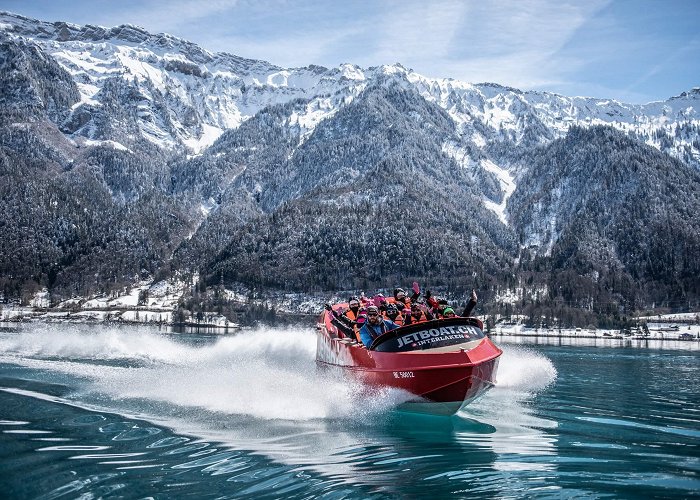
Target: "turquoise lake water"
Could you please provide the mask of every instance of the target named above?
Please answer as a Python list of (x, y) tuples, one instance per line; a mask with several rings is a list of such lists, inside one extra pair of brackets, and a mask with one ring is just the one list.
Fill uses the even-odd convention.
[(700, 497), (700, 350), (698, 342), (586, 341), (493, 338), (504, 349), (496, 387), (455, 417), (413, 416), (395, 409), (407, 396), (393, 389), (371, 394), (345, 380), (330, 380), (315, 368), (315, 333), (311, 330), (261, 328), (226, 337), (163, 333), (147, 327), (30, 324), (0, 329), (0, 495), (4, 498), (456, 498), (680, 498)]

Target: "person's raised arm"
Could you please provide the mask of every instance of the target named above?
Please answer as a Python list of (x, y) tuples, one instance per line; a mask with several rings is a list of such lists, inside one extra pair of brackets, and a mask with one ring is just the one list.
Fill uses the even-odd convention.
[(467, 317), (469, 317), (477, 303), (477, 295), (474, 289), (473, 288), (470, 299), (465, 308), (463, 312), (462, 316)]

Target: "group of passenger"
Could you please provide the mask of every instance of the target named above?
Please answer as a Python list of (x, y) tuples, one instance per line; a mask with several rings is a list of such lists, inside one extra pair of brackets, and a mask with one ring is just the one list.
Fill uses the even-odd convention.
[[(348, 309), (339, 311), (326, 304), (325, 308), (329, 311), (332, 323), (344, 337), (359, 341), (368, 348), (376, 338), (387, 332), (403, 326), (436, 319), (449, 318), (457, 316), (454, 310), (445, 299), (436, 299), (428, 289), (422, 298), (419, 283), (414, 282), (410, 298), (403, 288), (395, 288), (393, 298), (387, 299), (380, 293), (370, 298), (353, 296), (348, 299)], [(471, 296), (461, 316), (466, 317), (470, 315), (477, 302), (476, 291), (472, 290)]]

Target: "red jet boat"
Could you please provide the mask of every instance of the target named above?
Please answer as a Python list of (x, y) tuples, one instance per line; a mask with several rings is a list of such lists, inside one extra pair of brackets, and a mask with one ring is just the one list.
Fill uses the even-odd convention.
[[(417, 397), (403, 405), (403, 410), (445, 414), (453, 414), (492, 387), (496, 382), (498, 359), (502, 352), (483, 332), (483, 323), (475, 317), (460, 317), (437, 319), (404, 326), (386, 333), (375, 339), (369, 348), (358, 342), (343, 335), (331, 321), (333, 315), (328, 311), (324, 311), (318, 320), (317, 362), (322, 365), (349, 370), (358, 380), (372, 387), (392, 387), (402, 389)], [(334, 310), (343, 311), (345, 304), (333, 305)]]

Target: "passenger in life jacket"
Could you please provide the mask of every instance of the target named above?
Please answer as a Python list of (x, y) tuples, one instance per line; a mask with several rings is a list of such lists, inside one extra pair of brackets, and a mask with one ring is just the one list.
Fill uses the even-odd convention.
[(405, 317), (404, 325), (414, 324), (434, 319), (428, 308), (423, 305), (416, 302), (411, 304), (410, 314)]
[(360, 303), (358, 297), (353, 296), (348, 299), (348, 304), (349, 308), (343, 313), (346, 317), (352, 321), (356, 322), (359, 315)]
[(360, 303), (358, 298), (354, 296), (348, 299), (349, 308), (341, 313), (335, 310), (328, 304), (324, 307), (332, 314), (331, 323), (334, 324), (343, 335), (353, 340), (360, 342), (359, 330), (364, 320), (361, 314)]
[[(426, 291), (426, 297), (433, 310), (433, 314), (437, 317), (454, 317), (457, 315), (445, 299), (436, 300), (435, 298), (431, 296), (430, 291)], [(475, 290), (473, 289), (469, 300), (464, 309), (461, 316), (464, 317), (469, 317), (477, 303), (477, 296)]]
[(405, 323), (404, 315), (399, 310), (396, 303), (388, 303), (384, 312), (384, 317), (392, 321), (398, 325), (402, 327)]
[(360, 298), (353, 296), (348, 299), (348, 305), (349, 307), (343, 314), (348, 320), (353, 329), (353, 337), (360, 343), (359, 331), (366, 318), (367, 317), (362, 315), (364, 309), (361, 309), (360, 304)]
[(412, 286), (413, 293), (410, 298), (407, 296), (406, 291), (402, 288), (394, 288), (394, 298), (399, 308), (409, 308), (411, 304), (417, 300), (420, 295), (420, 290), (419, 286), (417, 282), (413, 282), (413, 288)]
[(407, 296), (405, 290), (402, 288), (395, 288), (394, 291), (393, 296), (394, 294), (395, 303), (399, 304), (399, 303), (403, 306), (410, 306), (410, 300)]
[(437, 299), (432, 295), (430, 290), (426, 290), (425, 297), (427, 303), (430, 308), (431, 313), (434, 317), (439, 318), (443, 316), (443, 311), (448, 305), (448, 301), (445, 299)]
[(397, 324), (389, 320), (384, 319), (381, 315), (377, 306), (372, 305), (367, 307), (367, 322), (361, 327), (360, 332), (361, 341), (366, 347), (370, 347), (374, 339), (387, 332), (395, 329), (399, 327)]

